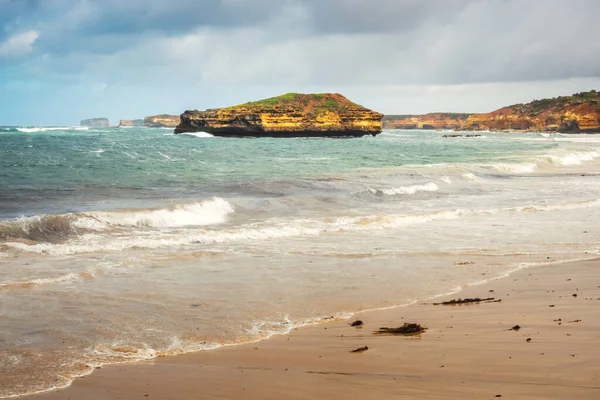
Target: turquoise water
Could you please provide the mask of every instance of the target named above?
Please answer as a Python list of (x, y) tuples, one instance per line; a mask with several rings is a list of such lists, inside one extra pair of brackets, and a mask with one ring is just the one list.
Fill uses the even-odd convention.
[(173, 198), (206, 197), (231, 193), (257, 195), (263, 190), (260, 184), (275, 180), (345, 174), (360, 170), (386, 168), (407, 165), (454, 163), (519, 162), (514, 156), (557, 147), (555, 143), (514, 141), (502, 136), (482, 140), (472, 139), (458, 141), (443, 137), (439, 132), (423, 131), (386, 132), (375, 138), (370, 136), (358, 139), (256, 139), (199, 137), (190, 135), (173, 136), (167, 129), (135, 128), (94, 130), (54, 130), (35, 132), (21, 132), (14, 128), (0, 128), (0, 218), (41, 213), (61, 213), (85, 210), (137, 206), (136, 200), (145, 201), (153, 207)]
[(172, 136), (168, 129), (142, 129), (20, 128), (0, 128), (0, 398), (57, 389), (105, 364), (137, 361), (251, 342), (290, 332), (294, 327), (348, 317), (360, 310), (404, 305), (507, 274), (531, 264), (597, 257), (600, 249), (600, 136), (482, 132), (480, 137), (443, 138), (443, 131), (386, 131), (376, 137), (349, 139), (261, 139), (215, 138), (205, 134)]

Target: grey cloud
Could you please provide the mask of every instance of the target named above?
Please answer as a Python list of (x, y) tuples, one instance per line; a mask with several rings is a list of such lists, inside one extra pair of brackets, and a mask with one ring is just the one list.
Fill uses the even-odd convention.
[[(180, 0), (176, 1), (148, 0), (85, 0), (3, 1), (0, 6), (12, 6), (12, 13), (28, 14), (13, 18), (7, 25), (39, 30), (40, 34), (35, 46), (49, 57), (37, 60), (29, 69), (40, 76), (53, 72), (114, 84), (132, 81), (137, 84), (154, 84), (158, 81), (182, 85), (188, 81), (218, 84), (286, 85), (290, 86), (325, 85), (448, 84), (550, 80), (600, 76), (600, 27), (596, 20), (600, 12), (600, 2), (593, 0), (407, 0)], [(28, 12), (24, 11), (22, 4), (29, 4)]]

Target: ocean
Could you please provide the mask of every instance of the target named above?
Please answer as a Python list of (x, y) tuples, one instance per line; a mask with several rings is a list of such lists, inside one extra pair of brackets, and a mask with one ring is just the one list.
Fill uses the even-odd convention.
[(216, 138), (204, 133), (174, 136), (169, 129), (133, 128), (111, 129), (0, 127), (0, 399), (59, 388), (105, 364), (137, 361), (252, 342), (288, 332), (299, 326), (350, 317), (355, 311), (403, 306), (500, 277), (527, 266), (598, 257), (600, 240), (600, 136), (533, 133), (481, 133), (479, 137), (448, 138), (435, 131), (384, 131), (380, 136), (351, 139), (264, 139)]

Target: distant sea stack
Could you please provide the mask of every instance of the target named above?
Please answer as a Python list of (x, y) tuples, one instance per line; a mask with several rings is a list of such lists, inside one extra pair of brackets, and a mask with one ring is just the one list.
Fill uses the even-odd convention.
[(107, 118), (94, 118), (90, 119), (87, 119), (80, 121), (80, 125), (83, 126), (95, 128), (106, 128), (110, 126), (109, 121)]
[(526, 104), (518, 104), (502, 108), (487, 114), (475, 114), (469, 117), (461, 129), (469, 131), (487, 130), (492, 131), (542, 131), (568, 133), (600, 133), (600, 92), (593, 91), (577, 93), (571, 96), (562, 96), (548, 99), (536, 100)]
[(463, 125), (463, 123), (473, 114), (457, 113), (430, 113), (422, 115), (385, 115), (383, 118), (383, 129), (424, 129), (428, 130), (447, 129), (460, 129)]
[(143, 125), (147, 127), (171, 127), (173, 128), (178, 126), (180, 122), (180, 115), (176, 115), (160, 114), (162, 115), (151, 116), (145, 117)]
[(127, 120), (122, 119), (119, 123), (119, 127), (131, 127), (142, 126), (144, 125), (144, 121), (143, 119)]
[(352, 102), (340, 94), (309, 94), (289, 93), (284, 95), (225, 108), (202, 111), (185, 111), (181, 116), (181, 121), (174, 133), (195, 132), (206, 132), (216, 136), (239, 137), (355, 137), (367, 135), (376, 135), (381, 133), (383, 115)]

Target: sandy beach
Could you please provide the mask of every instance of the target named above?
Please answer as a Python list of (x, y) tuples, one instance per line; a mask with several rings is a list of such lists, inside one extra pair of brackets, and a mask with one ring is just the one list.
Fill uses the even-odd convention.
[[(600, 322), (597, 317), (600, 304), (600, 259), (561, 264), (551, 264), (523, 269), (505, 278), (466, 288), (459, 293), (404, 307), (360, 313), (348, 321), (337, 321), (297, 329), (288, 334), (260, 342), (156, 360), (133, 365), (124, 364), (105, 367), (75, 382), (70, 388), (25, 398), (39, 400), (88, 399), (278, 399), (346, 399), (350, 398), (407, 399), (488, 399), (501, 397), (511, 399), (600, 399)], [(416, 322), (428, 328), (424, 334), (409, 337), (372, 334), (380, 327), (396, 327), (406, 322)], [(470, 297), (493, 298), (501, 301), (457, 306), (432, 305), (437, 302)], [(350, 323), (357, 319), (364, 321), (363, 328), (350, 327)], [(369, 350), (357, 353), (350, 352), (365, 345)]]

